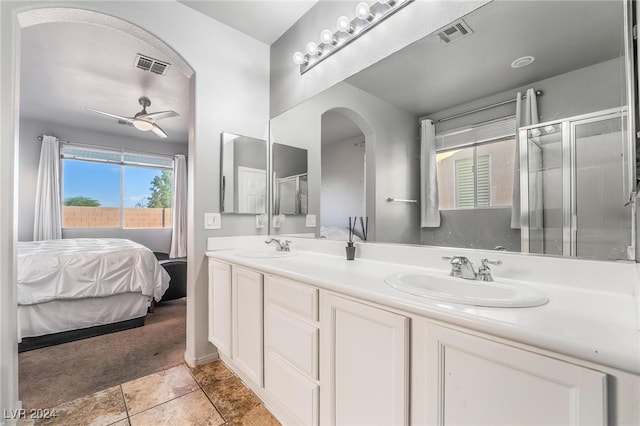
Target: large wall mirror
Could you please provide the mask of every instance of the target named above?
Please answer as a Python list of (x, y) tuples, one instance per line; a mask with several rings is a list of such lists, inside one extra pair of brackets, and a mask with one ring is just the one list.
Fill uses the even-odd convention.
[[(285, 144), (293, 143), (309, 150), (308, 181), (308, 212), (319, 217), (313, 235), (323, 238), (323, 225), (346, 228), (348, 216), (355, 214), (369, 217), (369, 241), (517, 251), (608, 260), (634, 259), (633, 231), (635, 178), (635, 146), (629, 134), (628, 86), (629, 64), (624, 1), (492, 1), (437, 32), (405, 48), (270, 120), (273, 139)], [(437, 178), (427, 181), (421, 171), (435, 163)], [(303, 235), (311, 230), (300, 223), (286, 231)], [(355, 212), (334, 217), (347, 204)], [(432, 181), (437, 181), (437, 191), (429, 190)], [(327, 194), (329, 176), (334, 190)], [(343, 173), (334, 180), (336, 168)]]
[(266, 213), (267, 183), (267, 165), (268, 161), (266, 141), (254, 138), (228, 133), (221, 133), (221, 179), (220, 204), (222, 213), (251, 214), (261, 214)]

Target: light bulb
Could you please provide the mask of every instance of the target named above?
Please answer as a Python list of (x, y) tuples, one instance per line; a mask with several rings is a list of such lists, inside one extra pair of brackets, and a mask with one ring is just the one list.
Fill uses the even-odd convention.
[(320, 55), (321, 51), (318, 46), (315, 42), (309, 42), (306, 46), (306, 51), (309, 55), (314, 56)]
[(298, 51), (295, 51), (293, 55), (293, 62), (296, 64), (301, 65), (307, 62), (307, 61), (304, 54), (302, 52)]
[(346, 16), (342, 16), (338, 18), (337, 23), (337, 27), (338, 31), (352, 33), (354, 30), (351, 24), (351, 23), (350, 19)]
[(365, 2), (361, 2), (357, 4), (355, 11), (356, 16), (361, 19), (365, 20), (369, 20), (373, 19), (373, 15), (371, 13), (369, 5)]
[(154, 126), (155, 125), (151, 122), (143, 119), (133, 119), (133, 124), (135, 128), (141, 131), (147, 131), (151, 130)]
[(552, 125), (549, 125), (545, 126), (544, 130), (548, 133), (554, 133), (555, 129), (556, 128)]
[(327, 44), (332, 44), (332, 45), (336, 44), (336, 40), (334, 36), (332, 31), (328, 29), (324, 29), (320, 34), (320, 39), (322, 43)]

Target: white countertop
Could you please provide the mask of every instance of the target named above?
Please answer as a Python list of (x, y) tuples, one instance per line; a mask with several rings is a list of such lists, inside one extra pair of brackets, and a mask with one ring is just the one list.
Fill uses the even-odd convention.
[(638, 309), (636, 297), (632, 294), (598, 290), (589, 287), (584, 289), (574, 287), (527, 282), (531, 286), (543, 292), (551, 300), (543, 306), (524, 308), (485, 308), (445, 302), (434, 299), (411, 295), (391, 287), (384, 282), (384, 278), (393, 273), (408, 271), (418, 271), (447, 274), (446, 269), (429, 269), (403, 264), (358, 258), (351, 262), (341, 256), (298, 250), (295, 256), (283, 258), (250, 258), (238, 256), (234, 250), (207, 251), (210, 257), (299, 281), (321, 288), (422, 316), (456, 325), (576, 358), (640, 375), (640, 332), (638, 324)]

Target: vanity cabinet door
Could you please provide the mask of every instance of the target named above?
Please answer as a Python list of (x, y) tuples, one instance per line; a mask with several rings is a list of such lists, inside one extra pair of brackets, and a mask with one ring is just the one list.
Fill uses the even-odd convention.
[(236, 266), (232, 267), (232, 338), (233, 360), (238, 369), (251, 381), (259, 386), (263, 386), (263, 275), (255, 271)]
[(276, 276), (266, 275), (265, 280), (265, 390), (278, 401), (270, 407), (285, 424), (317, 425), (319, 421), (318, 343), (319, 335), (317, 316), (318, 308), (318, 292), (316, 288)]
[(208, 318), (208, 337), (210, 342), (215, 345), (220, 353), (230, 358), (231, 354), (231, 308), (232, 304), (231, 291), (231, 265), (211, 259), (209, 259)]
[(424, 406), (428, 424), (437, 425), (561, 425), (603, 425), (607, 422), (606, 399), (606, 375), (600, 372), (457, 331), (429, 324), (426, 328), (427, 336), (427, 348), (424, 368), (420, 368), (418, 374), (426, 374), (427, 392), (425, 401), (414, 401), (417, 407)]
[(409, 391), (409, 318), (398, 314), (320, 291), (320, 320), (321, 332), (320, 365), (321, 388), (320, 392), (321, 424), (342, 425), (408, 425)]

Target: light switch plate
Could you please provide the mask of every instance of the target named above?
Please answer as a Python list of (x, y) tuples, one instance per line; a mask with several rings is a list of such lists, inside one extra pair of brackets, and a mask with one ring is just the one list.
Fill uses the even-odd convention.
[(221, 227), (221, 217), (220, 213), (205, 213), (204, 216), (204, 229), (220, 229)]
[(316, 225), (316, 215), (311, 214), (307, 214), (309, 215), (306, 215), (306, 227), (315, 227)]
[(266, 217), (264, 214), (259, 214), (255, 216), (255, 225), (257, 229), (262, 229), (265, 227), (265, 223)]

